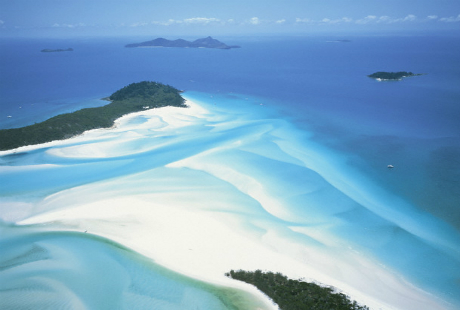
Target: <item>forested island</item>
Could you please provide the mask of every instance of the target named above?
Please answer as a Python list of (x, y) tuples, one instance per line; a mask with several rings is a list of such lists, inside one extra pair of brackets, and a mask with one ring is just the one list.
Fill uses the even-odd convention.
[(133, 83), (117, 91), (107, 98), (104, 98), (112, 102), (102, 107), (80, 109), (76, 112), (59, 115), (51, 118), (43, 122), (21, 128), (7, 129), (0, 130), (0, 150), (8, 150), (22, 146), (42, 143), (69, 138), (80, 134), (87, 130), (101, 128), (108, 128), (112, 126), (117, 118), (129, 113), (141, 111), (147, 109), (167, 106), (186, 107), (185, 100), (180, 96), (180, 91), (171, 86), (155, 82), (144, 81), (137, 83)]
[(323, 287), (316, 284), (298, 280), (289, 279), (280, 273), (276, 273), (269, 272), (265, 273), (260, 270), (253, 272), (239, 270), (237, 271), (232, 270), (225, 276), (251, 284), (255, 286), (269, 297), (278, 305), (281, 310), (322, 310), (326, 309), (343, 310), (369, 310), (368, 306), (360, 306), (356, 301), (352, 301), (345, 295), (341, 293), (335, 293), (333, 289), (327, 287)]
[(421, 74), (415, 74), (411, 72), (401, 71), (399, 72), (376, 72), (370, 75), (368, 75), (368, 77), (381, 81), (398, 81), (403, 79), (403, 78), (423, 75)]
[(73, 51), (73, 48), (70, 48), (66, 49), (42, 49), (41, 52), (62, 52)]
[(130, 48), (135, 47), (165, 47), (188, 48), (208, 48), (223, 49), (240, 48), (240, 46), (230, 46), (213, 38), (209, 36), (208, 37), (200, 39), (193, 41), (189, 41), (182, 39), (172, 40), (168, 40), (163, 38), (159, 38), (149, 41), (138, 43), (128, 44), (124, 46)]

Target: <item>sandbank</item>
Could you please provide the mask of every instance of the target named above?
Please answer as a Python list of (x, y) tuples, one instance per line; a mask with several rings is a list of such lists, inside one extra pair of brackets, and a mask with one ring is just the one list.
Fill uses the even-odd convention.
[[(435, 298), (413, 286), (391, 270), (371, 258), (352, 251), (337, 256), (327, 248), (307, 247), (285, 238), (284, 233), (289, 229), (302, 234), (302, 229), (282, 226), (270, 220), (264, 214), (272, 212), (282, 212), (281, 207), (261, 186), (256, 179), (240, 174), (238, 189), (250, 198), (236, 198), (226, 194), (235, 189), (224, 180), (220, 183), (213, 183), (212, 175), (203, 170), (197, 171), (191, 168), (195, 164), (206, 165), (205, 160), (198, 155), (134, 174), (70, 188), (49, 196), (33, 206), (24, 204), (23, 210), (16, 210), (14, 214), (3, 214), (3, 219), (22, 225), (38, 224), (41, 230), (57, 231), (78, 231), (109, 238), (150, 258), (161, 265), (189, 276), (212, 283), (245, 289), (260, 298), (265, 298), (253, 288), (245, 284), (227, 278), (223, 275), (232, 269), (257, 270), (280, 272), (292, 278), (300, 278), (335, 287), (358, 302), (374, 309), (445, 309), (448, 307)], [(75, 138), (0, 152), (3, 155), (34, 150), (46, 147), (49, 155), (62, 160), (100, 160), (110, 158), (131, 159), (135, 154), (152, 152), (169, 146), (167, 138), (185, 139), (194, 137), (181, 137), (182, 133), (191, 132), (189, 126), (214, 126), (219, 117), (196, 102), (186, 100), (187, 108), (167, 107), (143, 111), (126, 115), (117, 120), (113, 128), (90, 130)], [(241, 202), (252, 201), (262, 207), (248, 212)], [(229, 169), (229, 176), (237, 175), (225, 163), (221, 163), (220, 169)], [(332, 243), (337, 242), (333, 236), (321, 236)], [(266, 309), (277, 309), (267, 299)], [(237, 142), (221, 148), (239, 148)], [(199, 177), (199, 182), (193, 182)]]

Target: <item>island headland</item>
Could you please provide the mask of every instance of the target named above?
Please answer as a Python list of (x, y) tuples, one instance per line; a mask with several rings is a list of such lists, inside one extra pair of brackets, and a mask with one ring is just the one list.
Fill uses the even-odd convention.
[(62, 52), (73, 51), (73, 48), (70, 48), (66, 49), (42, 49), (41, 52)]
[(27, 145), (31, 145), (69, 138), (80, 134), (88, 130), (100, 128), (108, 128), (113, 126), (115, 120), (126, 114), (153, 108), (168, 106), (186, 107), (184, 98), (180, 95), (180, 91), (171, 86), (155, 82), (145, 81), (137, 83), (133, 83), (115, 92), (109, 98), (103, 98), (112, 102), (101, 107), (81, 109), (72, 113), (62, 114), (51, 118), (43, 122), (28, 126), (19, 128), (7, 129), (0, 130), (0, 150), (8, 150)]
[(374, 79), (375, 79), (379, 81), (399, 81), (406, 77), (419, 76), (424, 74), (415, 74), (411, 72), (401, 71), (399, 72), (376, 72), (370, 75), (367, 76)]
[(208, 37), (195, 40), (196, 41), (189, 41), (182, 39), (172, 40), (168, 40), (163, 38), (159, 38), (149, 41), (138, 43), (128, 44), (124, 46), (130, 48), (135, 47), (165, 47), (188, 48), (205, 48), (226, 49), (239, 48), (241, 47), (236, 45), (230, 46), (213, 38), (209, 36)]
[(296, 280), (290, 279), (280, 273), (264, 272), (257, 270), (255, 272), (239, 270), (236, 271), (232, 270), (225, 275), (230, 278), (252, 284), (274, 301), (278, 305), (280, 310), (308, 309), (311, 310), (330, 309), (343, 310), (369, 310), (368, 306), (360, 305), (355, 301), (350, 300), (344, 293), (335, 292), (333, 288), (320, 286), (318, 284), (306, 282), (302, 280)]

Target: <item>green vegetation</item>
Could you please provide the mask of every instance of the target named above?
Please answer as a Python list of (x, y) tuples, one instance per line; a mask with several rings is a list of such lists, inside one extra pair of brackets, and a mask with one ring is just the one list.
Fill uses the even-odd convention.
[(333, 289), (302, 281), (289, 279), (280, 273), (275, 274), (271, 272), (265, 273), (259, 270), (252, 272), (239, 270), (237, 271), (232, 270), (225, 276), (254, 285), (273, 300), (282, 310), (368, 310), (368, 307), (359, 305), (354, 301), (350, 301), (348, 297), (341, 293), (334, 293)]
[(101, 107), (83, 109), (72, 113), (64, 114), (53, 117), (43, 122), (20, 128), (8, 129), (0, 130), (0, 150), (6, 150), (15, 148), (26, 145), (38, 144), (55, 140), (65, 139), (82, 133), (87, 130), (99, 128), (107, 128), (111, 127), (116, 119), (126, 114), (152, 108), (170, 106), (185, 107), (184, 100), (180, 95), (179, 91), (173, 87), (159, 83), (143, 81), (145, 82), (133, 83), (117, 91), (106, 99), (113, 101), (109, 104)]
[(401, 71), (399, 72), (377, 72), (370, 75), (368, 75), (368, 77), (376, 79), (385, 80), (401, 80), (402, 78), (423, 75), (421, 74), (415, 74), (411, 72)]

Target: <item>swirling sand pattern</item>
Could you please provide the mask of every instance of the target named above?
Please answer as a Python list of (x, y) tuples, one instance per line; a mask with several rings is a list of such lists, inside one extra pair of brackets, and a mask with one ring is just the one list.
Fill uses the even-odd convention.
[[(376, 308), (394, 309), (449, 308), (449, 304), (423, 291), (419, 287), (455, 302), (460, 268), (458, 234), (443, 223), (413, 208), (410, 204), (380, 189), (346, 164), (346, 160), (311, 141), (307, 133), (298, 131), (284, 119), (274, 119), (263, 113), (260, 106), (245, 99), (234, 96), (212, 100), (233, 108), (225, 108), (194, 99), (188, 101), (189, 108), (165, 108), (126, 115), (118, 120), (114, 128), (94, 130), (72, 139), (2, 153), (1, 187), (2, 220), (19, 225), (29, 225), (41, 231), (87, 231), (122, 244), (162, 265), (190, 276), (215, 283), (234, 285), (222, 275), (231, 269), (264, 269), (283, 272), (287, 275), (312, 279), (336, 286), (360, 301)], [(33, 236), (14, 262), (32, 269), (22, 276), (32, 280), (26, 288), (10, 286), (1, 292), (9, 300), (24, 301), (15, 297), (19, 290), (30, 301), (55, 300), (64, 308), (71, 304), (94, 308), (107, 299), (116, 304), (152, 304), (126, 284), (126, 273), (134, 264), (124, 262), (121, 267), (117, 265), (123, 254), (91, 253), (86, 259), (77, 249), (97, 248), (93, 241), (71, 235), (78, 243), (56, 245), (48, 239), (41, 241)], [(78, 272), (74, 264), (86, 268), (89, 257), (105, 256), (119, 272), (113, 280), (103, 278), (104, 270), (87, 270), (89, 279), (97, 279), (95, 287), (124, 285), (118, 301), (99, 295), (90, 297), (95, 291), (74, 289), (67, 271)], [(47, 267), (46, 272), (57, 277), (39, 281), (31, 276), (41, 256), (61, 254), (68, 258), (62, 267)], [(216, 309), (216, 294), (189, 288), (192, 301), (203, 302), (205, 308)], [(169, 283), (169, 278), (144, 277), (138, 281), (147, 287)], [(168, 309), (182, 307), (181, 298), (171, 297)], [(260, 307), (273, 307), (259, 297)], [(21, 263), (21, 255), (31, 257), (27, 264)], [(19, 273), (12, 273), (11, 278), (20, 278)], [(404, 269), (405, 279), (397, 274)], [(56, 279), (67, 286), (55, 285)], [(161, 308), (160, 301), (154, 301), (154, 305)]]

